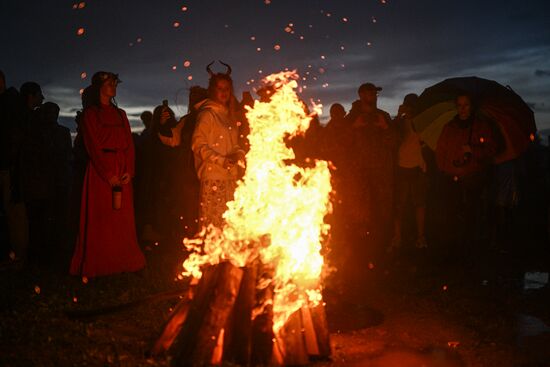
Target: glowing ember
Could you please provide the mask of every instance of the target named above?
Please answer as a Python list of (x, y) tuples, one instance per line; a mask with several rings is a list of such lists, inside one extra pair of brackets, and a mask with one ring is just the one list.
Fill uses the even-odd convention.
[(274, 46), (274, 50), (279, 51), (281, 48), (281, 46), (277, 44)]
[(450, 341), (447, 343), (450, 348), (457, 348), (460, 344), (460, 342), (458, 341)]
[(36, 294), (40, 294), (41, 293), (41, 289), (37, 284), (34, 288), (34, 290)]
[(82, 72), (80, 76), (82, 78), (80, 79), (85, 79), (87, 77), (87, 73), (86, 72)]
[(186, 78), (190, 81), (194, 78), (192, 77), (194, 76), (190, 75)]
[(85, 32), (84, 28), (82, 27), (80, 28), (78, 28), (77, 32), (76, 32), (78, 36), (82, 36)]
[(173, 27), (176, 28), (180, 27), (181, 23), (177, 21), (176, 21), (173, 23)]
[[(264, 79), (265, 83), (274, 87), (275, 91), (269, 102), (255, 102), (252, 108), (248, 108), (247, 116), (250, 127), (250, 150), (246, 156), (246, 173), (236, 189), (233, 201), (228, 203), (228, 208), (224, 215), (226, 223), (221, 229), (211, 226), (204, 228), (197, 239), (185, 239), (184, 244), (191, 254), (184, 263), (182, 275), (201, 278), (201, 266), (228, 261), (239, 268), (259, 260), (274, 271), (270, 284), (274, 289), (273, 308), (274, 331), (276, 335), (291, 314), (307, 305), (317, 305), (322, 301), (321, 290), (321, 277), (324, 266), (323, 258), (320, 253), (322, 239), (328, 232), (330, 226), (322, 221), (332, 207), (328, 197), (331, 191), (329, 168), (327, 161), (316, 161), (313, 167), (303, 168), (287, 162), (295, 158), (294, 151), (285, 145), (285, 137), (304, 134), (309, 126), (312, 116), (305, 113), (305, 107), (296, 94), (298, 75), (293, 71), (270, 75)], [(267, 305), (259, 305), (254, 314), (258, 314)], [(315, 114), (320, 113), (320, 106), (316, 105)]]
[(185, 62), (184, 60), (183, 66), (185, 67), (189, 67), (191, 64), (192, 63), (188, 60), (186, 60)]

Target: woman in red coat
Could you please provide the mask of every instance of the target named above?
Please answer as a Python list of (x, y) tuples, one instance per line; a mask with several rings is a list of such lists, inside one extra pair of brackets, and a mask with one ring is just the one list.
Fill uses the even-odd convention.
[[(145, 260), (137, 242), (134, 219), (133, 196), (131, 178), (134, 174), (134, 148), (129, 123), (124, 111), (116, 107), (113, 101), (119, 80), (117, 75), (106, 72), (99, 72), (93, 75), (88, 107), (84, 109), (82, 118), (83, 140), (90, 159), (87, 166), (82, 190), (79, 233), (69, 272), (74, 275), (92, 277), (124, 272), (132, 272), (142, 269), (145, 265)], [(121, 189), (121, 201), (119, 206), (114, 204), (114, 191)]]

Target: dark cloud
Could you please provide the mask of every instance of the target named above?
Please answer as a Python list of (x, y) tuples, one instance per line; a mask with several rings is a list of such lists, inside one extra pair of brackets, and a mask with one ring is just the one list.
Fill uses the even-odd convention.
[[(297, 69), (306, 80), (300, 82), (308, 87), (303, 94), (304, 99), (320, 99), (327, 106), (336, 101), (349, 105), (356, 97), (357, 86), (366, 80), (384, 86), (379, 101), (384, 108), (394, 112), (404, 95), (410, 92), (420, 93), (425, 88), (448, 77), (476, 75), (510, 85), (526, 99), (539, 106), (550, 90), (548, 63), (550, 56), (550, 29), (547, 25), (548, 4), (546, 0), (519, 1), (469, 0), (454, 2), (435, 0), (408, 1), (394, 0), (383, 4), (379, 1), (329, 0), (308, 1), (278, 0), (266, 5), (262, 0), (187, 0), (188, 11), (182, 12), (179, 2), (122, 0), (114, 2), (88, 2), (84, 10), (73, 10), (71, 2), (29, 0), (24, 2), (6, 1), (0, 3), (0, 24), (11, 32), (0, 32), (0, 42), (10, 53), (10, 58), (3, 58), (0, 67), (6, 72), (8, 83), (17, 86), (30, 78), (42, 84), (47, 97), (59, 102), (67, 119), (80, 104), (79, 90), (87, 85), (94, 70), (118, 71), (124, 81), (118, 91), (118, 102), (134, 120), (141, 110), (159, 104), (166, 97), (179, 113), (184, 113), (189, 86), (197, 84), (206, 85), (205, 65), (216, 58), (232, 64), (236, 89), (239, 93), (256, 85), (263, 75), (286, 68)], [(537, 123), (550, 126), (550, 115), (542, 113), (538, 116)], [(83, 37), (75, 36), (77, 27), (84, 27), (86, 31)], [(284, 29), (290, 22), (295, 34), (286, 33)], [(182, 67), (185, 60), (191, 60), (190, 68)], [(83, 70), (90, 75), (85, 79), (79, 78)], [(181, 27), (173, 28), (173, 21), (181, 22)], [(280, 45), (280, 51), (274, 51), (274, 44)]]
[(534, 74), (539, 77), (546, 77), (550, 76), (550, 70), (536, 70)]

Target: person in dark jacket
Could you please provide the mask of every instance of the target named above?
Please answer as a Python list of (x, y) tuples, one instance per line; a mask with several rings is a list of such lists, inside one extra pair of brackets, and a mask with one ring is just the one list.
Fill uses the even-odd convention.
[(479, 118), (475, 113), (475, 108), (470, 95), (464, 93), (457, 96), (455, 100), (458, 113), (450, 122), (445, 125), (437, 143), (436, 152), (436, 160), (438, 168), (443, 174), (444, 199), (448, 200), (447, 206), (448, 220), (447, 227), (452, 236), (451, 241), (455, 242), (458, 251), (464, 256), (471, 259), (476, 251), (482, 236), (482, 228), (483, 212), (487, 201), (488, 168), (497, 152), (498, 148), (496, 130), (488, 121)]
[(15, 260), (23, 260), (27, 246), (28, 236), (26, 228), (26, 217), (23, 203), (15, 203), (13, 195), (13, 184), (14, 180), (13, 175), (14, 171), (17, 146), (14, 140), (18, 135), (17, 132), (19, 127), (18, 112), (21, 104), (19, 93), (15, 87), (7, 87), (4, 73), (0, 70), (0, 233), (0, 259), (10, 253), (9, 263)]
[[(37, 250), (41, 245), (44, 238), (42, 221), (45, 215), (45, 202), (51, 192), (48, 162), (43, 153), (47, 150), (48, 141), (40, 124), (38, 110), (44, 99), (40, 85), (34, 82), (25, 82), (20, 88), (19, 94), (20, 100), (15, 112), (15, 123), (12, 130), (11, 141), (11, 174), (11, 208), (9, 217), (11, 221), (10, 227), (14, 228), (16, 254), (22, 261), (26, 261), (30, 251)], [(34, 260), (38, 260), (38, 256), (34, 256)]]
[(346, 118), (353, 132), (353, 139), (351, 151), (355, 163), (353, 170), (356, 176), (354, 185), (350, 188), (351, 194), (349, 198), (350, 217), (357, 225), (357, 230), (365, 239), (368, 235), (375, 243), (371, 248), (376, 256), (382, 247), (387, 243), (390, 231), (393, 202), (393, 168), (394, 152), (397, 139), (389, 114), (377, 107), (377, 97), (382, 88), (370, 83), (364, 83), (358, 89), (359, 99), (352, 104), (352, 108)]
[[(67, 127), (59, 125), (58, 120), (60, 109), (58, 105), (52, 102), (45, 102), (40, 109), (40, 117), (50, 141), (49, 152), (52, 165), (53, 191), (51, 198), (48, 204), (50, 207), (48, 211), (51, 217), (50, 239), (50, 243), (53, 254), (58, 258), (57, 254), (63, 255), (63, 264), (67, 263), (64, 255), (68, 255), (72, 249), (72, 243), (67, 242), (67, 232), (71, 177), (72, 147), (70, 131)], [(47, 252), (45, 255), (50, 256)]]

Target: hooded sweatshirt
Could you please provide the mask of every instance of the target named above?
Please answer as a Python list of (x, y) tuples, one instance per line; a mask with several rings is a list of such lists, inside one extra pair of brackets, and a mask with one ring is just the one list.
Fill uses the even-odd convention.
[(197, 174), (200, 180), (236, 180), (238, 173), (236, 167), (229, 169), (224, 168), (226, 156), (242, 150), (238, 144), (238, 126), (230, 117), (228, 109), (224, 106), (210, 99), (206, 99), (198, 105), (198, 109), (197, 124), (192, 137), (192, 146)]

